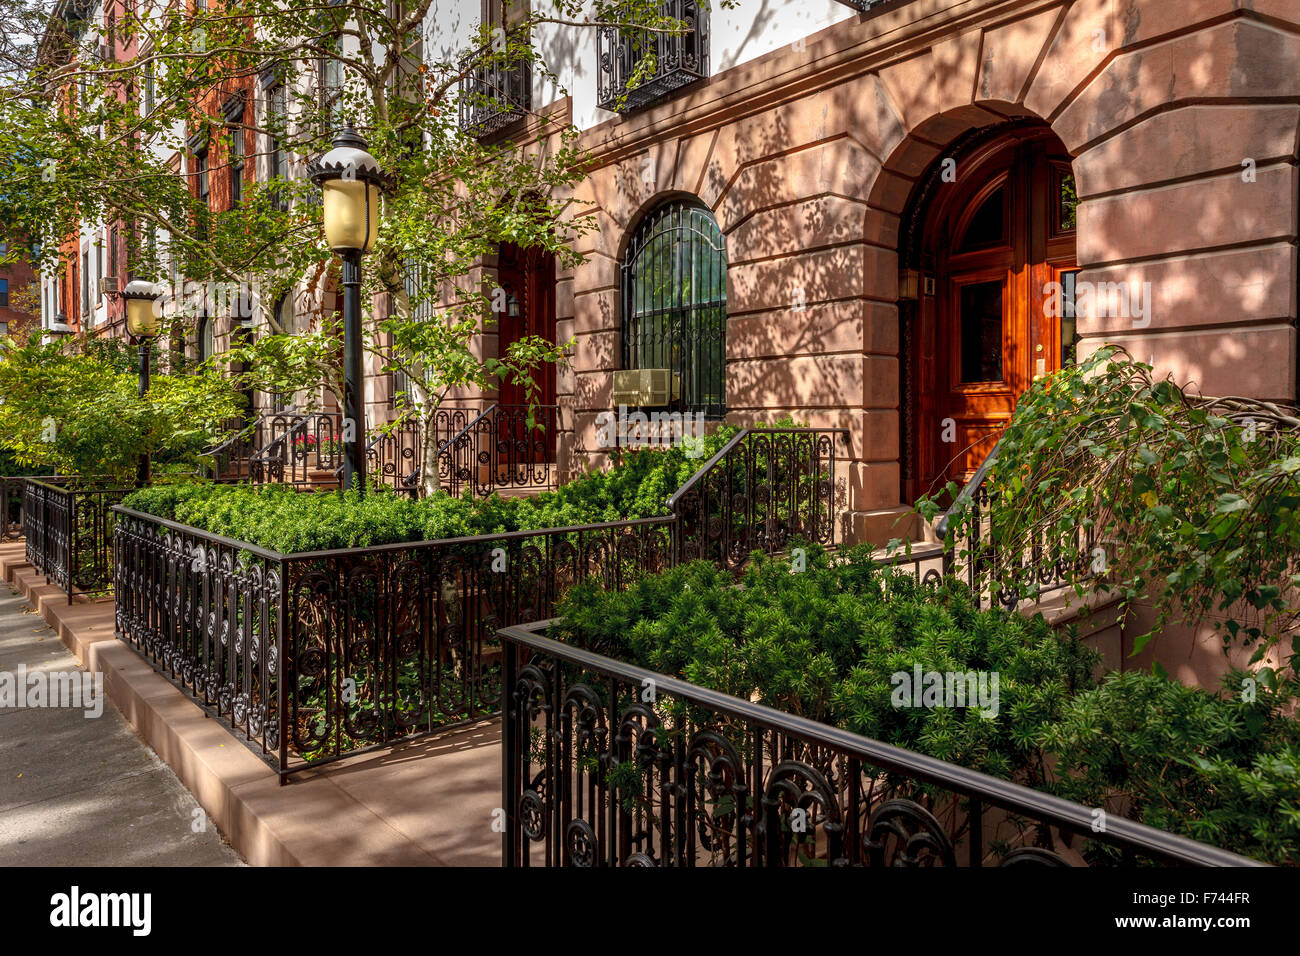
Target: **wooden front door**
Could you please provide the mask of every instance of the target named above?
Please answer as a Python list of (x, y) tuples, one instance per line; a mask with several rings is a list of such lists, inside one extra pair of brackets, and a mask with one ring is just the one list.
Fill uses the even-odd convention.
[[(504, 357), (510, 344), (528, 336), (538, 336), (554, 344), (556, 333), (555, 293), (555, 259), (553, 254), (533, 248), (524, 249), (508, 244), (501, 247), (498, 263), (498, 280), (505, 293), (503, 310), (497, 314), (498, 330), (498, 354)], [(524, 386), (513, 382), (502, 382), (499, 388), (497, 403), (520, 414), (498, 416), (501, 441), (511, 441), (522, 436), (524, 410), (529, 402)], [(545, 433), (543, 438), (529, 434), (527, 444), (534, 458), (543, 453), (547, 462), (554, 460), (557, 427), (552, 414), (543, 410), (533, 416)], [(545, 363), (531, 371), (538, 389), (533, 402), (538, 406), (554, 406), (556, 402), (556, 366), (552, 363)]]
[(989, 144), (957, 163), (955, 183), (945, 183), (926, 218), (928, 263), (918, 308), (921, 353), (917, 362), (920, 414), (916, 415), (919, 492), (935, 491), (950, 479), (962, 484), (986, 457), (1033, 379), (1058, 370), (1073, 348), (1073, 328), (1062, 328), (1058, 304), (1051, 301), (1064, 273), (1075, 270), (1074, 194), (1068, 155), (1048, 130), (1021, 133)]

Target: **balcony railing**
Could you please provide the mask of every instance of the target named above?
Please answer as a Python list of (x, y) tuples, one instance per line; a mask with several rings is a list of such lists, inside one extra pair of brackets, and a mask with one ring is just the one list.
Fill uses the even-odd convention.
[(1147, 863), (1205, 866), (1260, 866), (1256, 861), (1127, 819), (1111, 817), (1098, 833), (1094, 809), (1043, 792), (545, 638), (548, 621), (502, 629), (506, 710), (503, 721), (504, 866), (732, 866), (1066, 866), (1083, 864), (1091, 840), (1118, 848), (1123, 864)]
[(475, 68), (461, 80), (459, 106), (459, 124), (462, 131), (477, 137), (488, 136), (501, 130), (524, 117), (530, 111), (532, 102), (531, 65), (528, 60), (505, 62), (495, 60)]
[(709, 74), (708, 9), (694, 0), (667, 0), (661, 4), (661, 14), (684, 25), (683, 32), (677, 33), (640, 30), (620, 30), (614, 27), (601, 27), (598, 36), (598, 106), (616, 112), (627, 112), (649, 104)]

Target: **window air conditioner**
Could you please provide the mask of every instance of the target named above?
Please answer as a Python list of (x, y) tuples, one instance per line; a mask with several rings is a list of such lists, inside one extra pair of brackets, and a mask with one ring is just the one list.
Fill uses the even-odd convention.
[(638, 408), (665, 407), (680, 396), (680, 377), (670, 369), (639, 369), (614, 372), (612, 400), (614, 404)]

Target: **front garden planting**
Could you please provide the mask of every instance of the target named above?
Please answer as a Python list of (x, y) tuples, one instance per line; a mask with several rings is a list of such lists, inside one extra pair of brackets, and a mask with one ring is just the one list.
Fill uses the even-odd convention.
[[(561, 601), (548, 637), (580, 649), (790, 714), (1067, 798), (1115, 819), (1127, 818), (1272, 863), (1300, 864), (1300, 722), (1293, 717), (1296, 688), (1290, 681), (1252, 697), (1186, 687), (1149, 672), (1096, 674), (1099, 656), (1070, 633), (1057, 633), (1040, 618), (977, 606), (967, 586), (949, 579), (932, 586), (878, 563), (861, 547), (833, 557), (814, 548), (804, 571), (793, 570), (790, 560), (757, 555), (738, 578), (702, 561), (643, 577), (618, 593), (580, 582)], [(532, 814), (558, 813), (546, 785), (557, 786), (554, 765), (569, 758), (574, 790), (588, 793), (587, 809), (552, 819), (559, 852), (576, 862), (607, 801), (618, 803), (629, 816), (630, 838), (617, 844), (621, 860), (638, 853), (654, 863), (684, 862), (686, 847), (715, 864), (736, 864), (745, 836), (776, 805), (789, 863), (856, 857), (844, 844), (848, 832), (869, 844), (863, 856), (927, 863), (984, 855), (991, 861), (1120, 862), (1121, 852), (1083, 827), (1071, 833), (1022, 812), (993, 814), (987, 804), (973, 826), (970, 800), (919, 775), (848, 763), (832, 751), (803, 743), (797, 733), (767, 734), (711, 705), (630, 685), (610, 698), (607, 675), (538, 653), (533, 677), (519, 678), (515, 717), (525, 721), (545, 701), (570, 716), (555, 727), (563, 740), (533, 740), (518, 780)], [(944, 701), (940, 683), (910, 690), (914, 674), (984, 678), (962, 684), (970, 698)], [(672, 779), (695, 788), (689, 813), (664, 809), (662, 790), (679, 761), (684, 769)], [(558, 696), (545, 699), (532, 680), (540, 680)], [(521, 812), (524, 833), (533, 833), (529, 812)], [(1243, 674), (1232, 674), (1226, 685), (1239, 689)]]
[(383, 490), (306, 492), (287, 487), (186, 483), (141, 489), (119, 506), (113, 542), (118, 631), (212, 714), (229, 722), (280, 774), (496, 712), (500, 705), (502, 653), (497, 631), (503, 625), (549, 617), (559, 596), (579, 581), (594, 580), (616, 590), (642, 574), (674, 565), (681, 556), (742, 547), (780, 547), (795, 535), (834, 535), (835, 430), (726, 428), (694, 445), (623, 452), (609, 472), (589, 474), (536, 498), (430, 496), (417, 501)]
[(288, 485), (232, 485), (201, 482), (156, 486), (136, 492), (122, 503), (127, 508), (287, 554), (339, 548), (353, 548), (629, 520), (667, 515), (667, 498), (739, 431), (731, 425), (701, 439), (699, 446), (626, 451), (608, 471), (585, 474), (552, 491), (527, 497), (475, 496), (467, 493), (457, 498), (440, 492), (415, 501), (381, 486), (367, 491), (303, 493)]

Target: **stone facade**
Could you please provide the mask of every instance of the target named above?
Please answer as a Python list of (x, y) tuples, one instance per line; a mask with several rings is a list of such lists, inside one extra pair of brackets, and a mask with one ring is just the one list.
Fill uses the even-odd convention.
[(597, 415), (611, 408), (612, 372), (620, 366), (620, 262), (637, 219), (668, 197), (693, 195), (711, 208), (726, 239), (728, 308), (726, 390), (729, 422), (769, 421), (781, 416), (852, 430), (847, 539), (881, 542), (900, 533), (896, 521), (908, 510), (900, 489), (900, 220), (926, 172), (967, 130), (1034, 117), (1050, 128), (1071, 154), (1078, 195), (1077, 254), (1080, 281), (1151, 283), (1152, 307), (1144, 323), (1084, 314), (1078, 322), (1081, 355), (1111, 341), (1210, 394), (1235, 394), (1291, 401), (1296, 398), (1297, 156), (1300, 109), (1300, 4), (1293, 0), (1081, 0), (1066, 2), (918, 0), (887, 5), (682, 90), (670, 99), (586, 131), (596, 167), (576, 192), (599, 227), (579, 241), (586, 263), (557, 279), (557, 338), (576, 340), (571, 369), (559, 375), (562, 474), (605, 462), (596, 441)]

